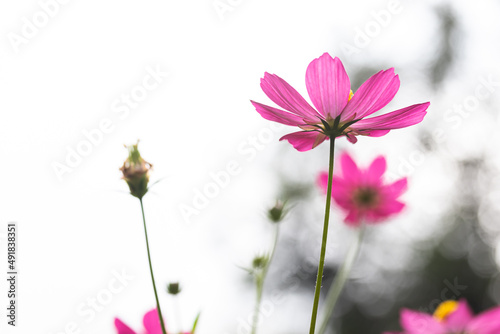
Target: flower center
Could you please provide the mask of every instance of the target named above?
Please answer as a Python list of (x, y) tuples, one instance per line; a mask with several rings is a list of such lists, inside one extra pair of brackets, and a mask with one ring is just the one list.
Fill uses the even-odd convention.
[(369, 188), (365, 187), (367, 188), (360, 188), (355, 191), (353, 197), (354, 202), (362, 208), (366, 209), (368, 208), (372, 208), (378, 204), (378, 193), (373, 188)]
[[(345, 135), (349, 132), (351, 132), (349, 126), (358, 121), (353, 119), (346, 121), (341, 122), (341, 118), (339, 114), (334, 120), (328, 113), (326, 119), (320, 118), (318, 123), (310, 122), (306, 122), (306, 124), (298, 125), (302, 130), (309, 131), (317, 131), (322, 133), (330, 137), (337, 137), (341, 135)], [(348, 102), (353, 98), (354, 94), (352, 90), (349, 92)]]
[(443, 302), (438, 306), (433, 315), (436, 320), (440, 321), (444, 321), (451, 313), (455, 312), (459, 305), (457, 301), (452, 300), (448, 300)]

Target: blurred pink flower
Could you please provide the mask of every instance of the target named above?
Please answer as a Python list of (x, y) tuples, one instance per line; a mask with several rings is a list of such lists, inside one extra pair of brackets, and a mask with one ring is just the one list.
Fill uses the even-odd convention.
[[(405, 205), (398, 200), (398, 197), (402, 195), (407, 189), (407, 179), (403, 178), (391, 184), (384, 184), (382, 177), (386, 170), (386, 159), (382, 156), (377, 157), (370, 165), (367, 169), (360, 169), (356, 164), (349, 154), (344, 152), (340, 157), (341, 172), (333, 176), (332, 192), (332, 196), (335, 202), (348, 213), (344, 220), (348, 225), (357, 226), (363, 223), (375, 223), (380, 222), (395, 214), (401, 212)], [(326, 195), (328, 182), (328, 172), (321, 172), (317, 181), (319, 186)]]
[(446, 301), (439, 305), (433, 315), (418, 312), (406, 309), (401, 310), (400, 321), (404, 332), (386, 332), (385, 334), (500, 334), (500, 306), (491, 309), (476, 316), (475, 317), (464, 299), (459, 301)]
[[(143, 319), (143, 323), (145, 331), (140, 332), (136, 332), (129, 327), (119, 319), (116, 317), (114, 323), (117, 330), (117, 334), (162, 334), (162, 330), (157, 310), (153, 309), (145, 314)], [(188, 331), (182, 334), (190, 334)]]
[(285, 135), (279, 140), (287, 140), (299, 151), (306, 151), (314, 148), (327, 139), (345, 135), (350, 142), (355, 143), (358, 135), (377, 137), (387, 134), (390, 130), (407, 127), (421, 122), (430, 103), (417, 104), (382, 115), (365, 119), (368, 116), (378, 111), (384, 107), (392, 100), (399, 88), (400, 84), (399, 79), (392, 68), (378, 72), (364, 82), (353, 95), (349, 78), (340, 59), (332, 57), (326, 52), (322, 56), (312, 61), (309, 65), (306, 72), (306, 87), (314, 108), (292, 87), (277, 75), (266, 73), (261, 80), (261, 87), (265, 94), (275, 103), (284, 110), (251, 101), (259, 114), (265, 119), (292, 126), (297, 126), (303, 130)]

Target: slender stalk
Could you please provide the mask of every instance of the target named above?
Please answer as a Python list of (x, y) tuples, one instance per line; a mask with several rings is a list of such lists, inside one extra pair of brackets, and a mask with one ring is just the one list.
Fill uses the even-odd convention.
[(141, 197), (139, 200), (140, 200), (142, 214), (144, 226), (145, 235), (147, 250), (149, 264), (151, 277), (156, 301), (158, 314), (163, 334), (167, 334), (164, 323), (164, 321), (161, 310), (159, 301), (155, 282), (152, 265), (150, 251), (149, 246), (148, 235), (147, 230), (143, 204), (142, 199)]
[(348, 278), (351, 270), (359, 252), (365, 229), (365, 225), (362, 225), (357, 232), (357, 235), (354, 241), (351, 245), (349, 249), (344, 262), (340, 268), (331, 286), (325, 302), (323, 318), (321, 324), (318, 334), (324, 334), (326, 330), (329, 321), (339, 297)]
[(330, 140), (329, 172), (328, 181), (327, 194), (324, 223), (323, 230), (322, 243), (319, 264), (318, 268), (316, 284), (310, 328), (310, 334), (314, 334), (315, 330), (319, 301), (320, 293), (322, 282), (323, 272), (325, 259), (327, 240), (330, 208), (331, 204), (332, 180), (333, 173), (334, 157), (334, 151), (335, 137), (332, 136)]
[(262, 297), (263, 287), (263, 283), (264, 279), (263, 274), (259, 274), (259, 276), (257, 279), (257, 284), (256, 282), (257, 288), (256, 300), (253, 318), (252, 329), (251, 334), (256, 334), (257, 330), (257, 326), (259, 318), (260, 312), (260, 308)]
[(278, 241), (279, 231), (279, 223), (274, 223), (276, 227), (275, 230), (273, 242), (273, 244), (267, 265), (264, 269), (264, 279), (266, 276), (271, 262), (273, 258), (275, 253), (276, 247)]
[(279, 223), (275, 223), (276, 228), (275, 229), (275, 233), (274, 237), (273, 244), (269, 258), (266, 265), (261, 272), (257, 273), (256, 280), (257, 291), (256, 296), (256, 300), (253, 319), (252, 328), (251, 334), (256, 334), (257, 330), (257, 326), (259, 318), (260, 313), (260, 309), (262, 298), (264, 282), (267, 275), (270, 264), (274, 256), (275, 251), (278, 239), (279, 231)]

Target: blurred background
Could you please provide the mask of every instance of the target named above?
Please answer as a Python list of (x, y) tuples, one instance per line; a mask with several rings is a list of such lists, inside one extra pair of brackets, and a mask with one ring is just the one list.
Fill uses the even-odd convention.
[[(0, 91), (0, 127), (3, 185), (1, 197), (0, 241), (5, 252), (7, 222), (18, 223), (18, 328), (0, 324), (1, 333), (117, 333), (112, 322), (116, 316), (140, 332), (143, 314), (155, 307), (148, 268), (139, 201), (129, 195), (118, 169), (128, 155), (123, 145), (139, 142), (143, 157), (154, 165), (152, 182), (160, 180), (144, 199), (153, 263), (163, 310), (169, 331), (189, 330), (197, 313), (201, 312), (198, 333), (248, 333), (256, 293), (250, 276), (239, 267), (249, 267), (254, 256), (269, 249), (274, 231), (265, 214), (278, 198), (288, 200), (292, 208), (282, 225), (275, 256), (265, 288), (260, 333), (306, 333), (309, 327), (325, 200), (314, 180), (328, 165), (328, 144), (302, 154), (278, 138), (294, 129), (264, 120), (254, 110), (249, 99), (272, 105), (258, 85), (265, 71), (277, 74), (307, 97), (304, 77), (308, 63), (325, 52), (342, 59), (354, 89), (378, 70), (394, 67), (402, 82), (397, 96), (381, 113), (430, 100), (429, 112), (421, 124), (377, 138), (362, 137), (355, 146), (340, 138), (336, 153), (347, 150), (363, 165), (382, 153), (388, 160), (388, 181), (408, 176), (407, 209), (395, 219), (368, 229), (360, 254), (331, 322), (331, 333), (376, 333), (399, 329), (398, 314), (403, 306), (430, 313), (445, 299), (466, 298), (476, 313), (500, 303), (500, 204), (499, 156), (500, 50), (500, 2), (491, 0), (479, 3), (440, 0), (335, 2), (329, 1), (197, 0), (188, 2), (25, 0), (0, 4)], [(323, 293), (328, 289), (355, 233), (343, 224), (341, 210), (333, 206)], [(175, 298), (166, 294), (166, 284), (179, 281), (183, 291)], [(6, 280), (0, 280), (0, 303), (6, 303)]]

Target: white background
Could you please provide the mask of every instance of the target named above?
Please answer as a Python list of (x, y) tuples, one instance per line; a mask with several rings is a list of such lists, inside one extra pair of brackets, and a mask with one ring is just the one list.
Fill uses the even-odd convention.
[[(270, 166), (280, 151), (302, 160), (327, 155), (323, 147), (301, 154), (277, 138), (290, 131), (284, 127), (273, 131), (274, 138), (261, 137), (258, 149), (251, 150), (250, 137), (268, 134), (270, 125), (256, 113), (249, 100), (271, 104), (258, 85), (264, 71), (278, 74), (305, 95), (304, 72), (310, 61), (326, 52), (341, 58), (348, 73), (369, 59), (390, 66), (412, 68), (414, 73), (400, 73), (402, 88), (391, 107), (397, 108), (430, 100), (432, 105), (422, 127), (441, 122), (445, 110), (475, 91), (479, 76), (498, 75), (498, 42), (498, 23), (499, 3), (490, 0), (475, 5), (454, 4), (462, 20), (467, 53), (462, 54), (457, 79), (445, 88), (446, 98), (434, 96), (433, 91), (418, 82), (404, 80), (420, 70), (439, 42), (434, 39), (437, 26), (430, 9), (445, 1), (400, 2), (400, 11), (353, 55), (346, 51), (345, 45), (355, 46), (356, 32), (375, 20), (372, 11), (387, 10), (389, 1), (307, 1), (221, 0), (228, 10), (216, 9), (212, 0), (174, 1), (78, 1), (22, 1), (0, 3), (0, 167), (1, 183), (0, 226), (4, 235), (7, 222), (16, 221), (19, 227), (18, 328), (6, 327), (5, 311), (1, 311), (0, 329), (1, 333), (62, 333), (74, 322), (83, 333), (114, 333), (113, 319), (116, 315), (139, 332), (143, 314), (155, 306), (147, 266), (139, 202), (130, 196), (118, 170), (127, 155), (123, 145), (140, 140), (141, 155), (155, 166), (152, 181), (164, 178), (145, 199), (154, 266), (167, 324), (173, 331), (180, 328), (174, 317), (176, 306), (163, 290), (167, 282), (179, 279), (184, 289), (179, 300), (183, 329), (187, 330), (198, 311), (202, 311), (199, 333), (235, 333), (240, 317), (246, 318), (252, 307), (253, 291), (244, 290), (242, 271), (236, 265), (247, 265), (254, 254), (266, 247), (272, 231), (263, 222), (263, 211), (274, 199), (277, 182)], [(443, 125), (447, 142), (459, 142), (453, 154), (466, 155), (483, 145), (498, 143), (498, 116), (484, 123), (467, 117), (457, 130), (449, 122)], [(365, 162), (378, 153), (387, 152), (395, 174), (401, 157), (407, 158), (416, 129), (396, 131), (381, 139), (363, 138), (354, 148), (342, 140), (341, 147), (355, 149)], [(211, 181), (210, 173), (220, 172), (233, 160), (239, 164), (240, 170), (203, 210), (187, 219), (179, 212), (183, 204), (191, 206), (195, 193)], [(112, 121), (112, 129), (91, 146), (91, 152), (59, 178), (53, 166), (66, 163), (69, 152), (78, 148), (86, 139), (82, 131), (97, 129), (104, 118)], [(148, 74), (148, 68), (169, 73), (128, 115), (115, 111), (124, 94), (131, 94)], [(134, 278), (91, 318), (77, 310), (108, 287), (114, 272), (124, 270)], [(285, 321), (291, 314), (277, 313), (263, 325), (270, 332), (306, 332), (310, 304), (295, 307), (293, 323)], [(420, 178), (418, 170), (413, 177), (423, 181), (417, 188), (436, 182), (446, 189), (453, 182), (439, 176)], [(41, 4), (59, 4), (45, 23)], [(27, 38), (22, 36), (27, 22), (42, 25)], [(3, 279), (0, 284), (0, 309), (4, 310), (6, 285)], [(499, 92), (494, 92), (484, 103), (495, 103)], [(420, 169), (440, 168), (429, 160)], [(325, 167), (317, 164), (310, 169), (317, 172)], [(12, 40), (23, 37), (21, 45)], [(408, 196), (418, 198), (418, 190)]]

